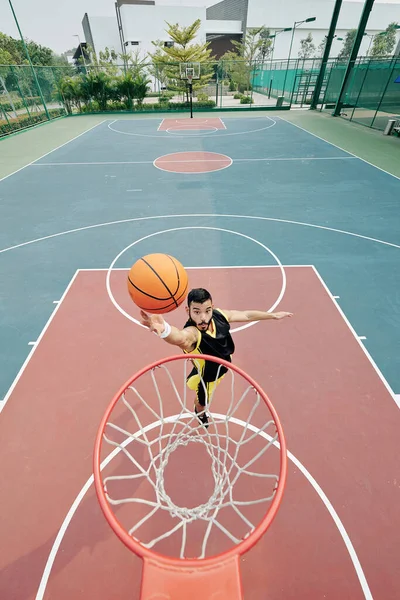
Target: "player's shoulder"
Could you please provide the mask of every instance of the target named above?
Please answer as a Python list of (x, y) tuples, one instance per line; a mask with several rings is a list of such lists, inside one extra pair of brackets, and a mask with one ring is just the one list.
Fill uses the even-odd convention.
[(229, 316), (228, 311), (220, 309), (221, 308), (214, 308), (213, 311), (213, 316), (222, 317), (223, 319), (224, 320), (229, 323)]

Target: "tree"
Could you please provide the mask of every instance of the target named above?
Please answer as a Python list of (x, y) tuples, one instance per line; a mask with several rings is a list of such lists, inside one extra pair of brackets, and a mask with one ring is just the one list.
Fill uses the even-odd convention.
[(266, 48), (266, 42), (271, 40), (266, 40), (265, 37), (260, 37), (265, 27), (248, 29), (241, 42), (235, 40), (231, 41), (236, 51), (229, 51), (224, 54), (222, 58), (226, 70), (236, 85), (239, 91), (245, 91), (244, 88), (249, 91), (251, 87), (251, 82), (252, 74), (256, 65), (256, 59), (259, 54), (261, 48)]
[(270, 29), (263, 27), (262, 28), (259, 34), (260, 43), (259, 50), (257, 58), (263, 63), (269, 56), (271, 54), (273, 41), (269, 38), (270, 34)]
[(198, 18), (195, 22), (187, 27), (180, 27), (179, 24), (167, 24), (166, 32), (174, 43), (172, 46), (165, 47), (157, 46), (157, 42), (153, 43), (157, 49), (153, 54), (149, 54), (155, 68), (164, 69), (164, 74), (168, 81), (168, 86), (172, 89), (182, 92), (186, 92), (186, 98), (188, 102), (188, 93), (186, 82), (180, 79), (180, 63), (195, 62), (200, 63), (201, 67), (200, 80), (193, 80), (193, 90), (200, 89), (208, 82), (213, 71), (211, 52), (208, 42), (204, 43), (193, 43), (202, 22)]
[(354, 45), (355, 37), (356, 39), (357, 30), (355, 29), (350, 29), (346, 34), (342, 49), (341, 50), (338, 55), (339, 60), (340, 59), (345, 59), (350, 57), (352, 49)]
[(318, 57), (320, 57), (322, 58), (325, 51), (327, 40), (327, 36), (324, 36), (324, 37), (320, 44), (318, 45), (317, 50)]
[(313, 42), (313, 38), (311, 33), (308, 33), (307, 37), (301, 40), (300, 43), (300, 49), (298, 53), (298, 57), (301, 58), (305, 59), (310, 58), (315, 54), (316, 48), (314, 43)]
[(396, 43), (396, 32), (398, 27), (398, 23), (392, 22), (386, 27), (385, 31), (380, 34), (375, 35), (370, 56), (375, 57), (387, 56), (392, 54)]

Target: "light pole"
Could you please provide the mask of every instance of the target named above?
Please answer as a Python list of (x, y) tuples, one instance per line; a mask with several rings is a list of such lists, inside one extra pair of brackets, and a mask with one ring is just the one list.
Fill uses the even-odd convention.
[(9, 0), (9, 4), (16, 24), (21, 40), (22, 44), (30, 66), (41, 100), (48, 120), (50, 120), (50, 116), (43, 96), (41, 88), (31, 61), (30, 55), (24, 39), (22, 35), (20, 27), (13, 7), (11, 0)]
[(275, 33), (269, 36), (268, 35), (268, 39), (273, 39), (273, 43), (271, 59), (271, 64), (272, 64), (274, 53), (276, 36), (284, 32), (291, 31), (293, 31), (292, 30), (291, 26), (290, 28), (286, 28), (276, 31), (275, 32)]
[(77, 37), (79, 42), (79, 46), (81, 51), (81, 55), (83, 60), (83, 63), (85, 68), (85, 72), (87, 75), (87, 68), (85, 60), (84, 52), (82, 46), (82, 45), (79, 34), (74, 34), (73, 37)]
[[(292, 31), (292, 28), (286, 28), (279, 30), (275, 31), (275, 33), (269, 36), (268, 35), (268, 39), (273, 39), (272, 54), (271, 53), (270, 68), (270, 75), (272, 71), (272, 66), (275, 47), (275, 42), (277, 35), (278, 35), (284, 32), (291, 31)], [(272, 86), (272, 82), (273, 78), (271, 76), (270, 79), (270, 83), (268, 95), (268, 98), (270, 98)]]
[(305, 23), (312, 22), (316, 20), (316, 17), (310, 17), (306, 19), (301, 21), (295, 21), (292, 29), (291, 44), (290, 42), (289, 54), (287, 63), (287, 67), (285, 75), (282, 93), (282, 96), (284, 96), (285, 89), (290, 60), (292, 48), (296, 26)]

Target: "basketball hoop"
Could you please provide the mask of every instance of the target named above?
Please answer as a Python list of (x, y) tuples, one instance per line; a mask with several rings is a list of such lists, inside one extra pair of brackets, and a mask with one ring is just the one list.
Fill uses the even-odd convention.
[(188, 85), (192, 85), (193, 79), (193, 75), (188, 74), (187, 77), (187, 81)]
[[(140, 600), (243, 600), (238, 558), (256, 544), (272, 523), (281, 502), (285, 484), (287, 468), (286, 447), (282, 427), (274, 407), (261, 387), (243, 371), (227, 361), (206, 355), (199, 358), (178, 355), (159, 360), (138, 372), (114, 396), (101, 422), (96, 439), (94, 455), (94, 477), (97, 496), (102, 510), (112, 529), (126, 546), (144, 560)], [(193, 411), (194, 393), (187, 387), (187, 378), (194, 373), (204, 390), (209, 426), (205, 428)], [(185, 465), (194, 451), (196, 469), (183, 481), (181, 468), (170, 466), (179, 454), (184, 457), (181, 467)], [(201, 376), (199, 359), (217, 364), (215, 380), (206, 382)], [(171, 493), (173, 477), (178, 478), (178, 499)], [(105, 460), (104, 442), (114, 448)], [(208, 485), (210, 491), (208, 500), (199, 502)], [(193, 493), (197, 504), (191, 507), (188, 493)], [(202, 461), (212, 466), (209, 478)], [(217, 388), (217, 382), (225, 371), (224, 380)], [(114, 513), (113, 506), (118, 508), (118, 519)]]

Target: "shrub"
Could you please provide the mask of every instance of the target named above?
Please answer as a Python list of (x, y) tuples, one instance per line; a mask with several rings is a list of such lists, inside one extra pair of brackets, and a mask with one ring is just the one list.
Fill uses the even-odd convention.
[(209, 96), (206, 93), (200, 92), (196, 95), (198, 103), (200, 101), (207, 101), (209, 100)]
[[(6, 121), (0, 121), (0, 137), (16, 131), (24, 129), (36, 124), (47, 121), (47, 117), (45, 112), (35, 114), (30, 117), (27, 115), (21, 115), (16, 119), (10, 119), (8, 124)], [(65, 109), (49, 109), (49, 114), (52, 119), (56, 118), (60, 116), (65, 115)]]
[(234, 99), (238, 99), (240, 100), (244, 97), (243, 94), (239, 93), (235, 93), (233, 97)]
[(252, 104), (254, 103), (253, 99), (249, 96), (242, 96), (240, 100), (240, 104)]

